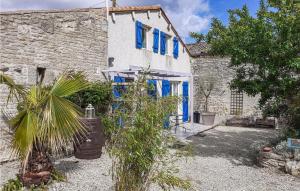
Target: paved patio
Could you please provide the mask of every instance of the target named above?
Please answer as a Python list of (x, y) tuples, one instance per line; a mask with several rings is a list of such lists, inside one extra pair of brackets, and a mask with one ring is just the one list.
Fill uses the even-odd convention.
[(197, 133), (205, 131), (210, 129), (214, 127), (214, 125), (206, 125), (195, 123), (194, 124), (190, 123), (186, 123), (182, 125), (180, 125), (180, 126), (176, 128), (177, 127), (172, 127), (171, 132), (174, 135), (180, 140), (186, 140), (187, 138), (197, 134)]

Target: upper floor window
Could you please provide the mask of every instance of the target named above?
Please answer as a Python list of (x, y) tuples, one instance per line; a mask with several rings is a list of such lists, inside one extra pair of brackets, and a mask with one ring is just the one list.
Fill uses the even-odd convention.
[(148, 31), (152, 28), (138, 21), (136, 21), (136, 48), (140, 49), (144, 48), (147, 49), (147, 41)]
[(172, 51), (171, 46), (172, 48), (171, 42), (172, 44), (171, 40), (171, 36), (167, 34), (166, 35), (166, 40), (165, 47), (166, 45), (165, 49), (167, 50), (165, 50), (167, 55), (172, 55)]
[(142, 48), (147, 49), (147, 28), (145, 27), (143, 27), (142, 32)]

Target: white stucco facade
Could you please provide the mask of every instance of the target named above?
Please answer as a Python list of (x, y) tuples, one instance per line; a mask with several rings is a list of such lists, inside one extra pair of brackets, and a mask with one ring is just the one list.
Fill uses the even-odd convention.
[[(173, 58), (173, 38), (175, 37), (179, 38), (171, 24), (166, 17), (162, 10), (150, 10), (132, 11), (118, 12), (110, 11), (108, 19), (108, 59), (114, 60), (109, 67), (109, 71), (115, 71), (110, 73), (110, 78), (113, 79), (114, 75), (127, 76), (120, 72), (134, 68), (139, 68), (148, 69), (152, 71), (158, 71), (167, 75), (164, 76), (150, 76), (151, 79), (157, 79), (157, 84), (158, 94), (161, 96), (162, 80), (168, 80), (171, 84), (171, 94), (181, 96), (183, 91), (182, 84), (184, 81), (189, 82), (189, 95), (192, 95), (191, 80), (192, 79), (191, 70), (190, 56), (184, 44), (179, 40), (178, 58)], [(161, 55), (160, 50), (160, 40), (159, 43), (159, 48), (158, 53), (153, 53), (153, 41), (154, 43), (153, 31), (155, 28), (166, 33), (169, 38), (168, 43), (168, 50), (165, 55)], [(140, 22), (147, 27), (146, 40), (146, 48), (140, 49), (136, 48), (136, 21)], [(192, 112), (192, 100), (189, 100), (189, 117)], [(180, 102), (178, 106), (178, 113), (182, 115), (182, 106)], [(179, 74), (175, 78), (168, 75)]]
[[(172, 53), (173, 49), (172, 38), (169, 46), (169, 55), (161, 55), (160, 52), (154, 53), (152, 49), (153, 45), (153, 29), (156, 28), (164, 32), (172, 37), (176, 36), (174, 32), (169, 25), (162, 14), (158, 11), (151, 11), (147, 12), (136, 12), (133, 14), (129, 12), (123, 13), (110, 13), (108, 25), (108, 57), (114, 57), (113, 68), (118, 69), (127, 69), (131, 66), (136, 66), (147, 67), (149, 64), (151, 69), (158, 69), (162, 70), (186, 73), (191, 73), (191, 68), (189, 55), (180, 41), (179, 50), (179, 55), (177, 59), (173, 58), (173, 54)], [(147, 49), (136, 49), (135, 24), (136, 21), (139, 21), (148, 26), (151, 27), (147, 34)]]

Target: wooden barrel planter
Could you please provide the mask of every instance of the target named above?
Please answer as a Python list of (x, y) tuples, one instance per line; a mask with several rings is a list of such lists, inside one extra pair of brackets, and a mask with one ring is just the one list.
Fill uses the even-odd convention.
[(76, 158), (81, 159), (95, 159), (100, 158), (100, 157), (102, 153), (102, 148), (105, 144), (104, 127), (99, 118), (84, 118), (82, 120), (85, 125), (87, 131), (87, 135), (85, 136), (78, 136), (78, 141), (75, 142), (74, 147), (74, 154)]

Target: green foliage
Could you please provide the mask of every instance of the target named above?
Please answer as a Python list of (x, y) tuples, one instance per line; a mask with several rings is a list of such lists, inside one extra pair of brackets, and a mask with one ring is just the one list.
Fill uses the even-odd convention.
[(262, 106), (270, 100), (276, 99), (285, 99), (294, 94), (300, 90), (299, 81), (300, 64), (299, 60), (300, 44), (300, 9), (292, 0), (280, 1), (271, 0), (267, 2), (262, 0), (256, 17), (251, 16), (247, 7), (245, 6), (241, 9), (229, 10), (229, 25), (225, 26), (217, 19), (213, 19), (211, 29), (206, 36), (206, 40), (211, 46), (211, 54), (213, 54), (231, 57), (231, 65), (236, 71), (236, 75), (231, 83), (231, 87), (245, 92), (250, 95), (261, 95), (260, 104)]
[(182, 188), (184, 190), (189, 190), (191, 187), (191, 183), (187, 181), (182, 181), (180, 178), (170, 175), (170, 173), (160, 172), (157, 176), (153, 178), (163, 190), (171, 190), (171, 188), (176, 188), (174, 187)]
[(87, 104), (92, 104), (95, 109), (97, 114), (101, 113), (105, 113), (108, 109), (112, 101), (112, 88), (111, 83), (105, 82), (94, 82), (96, 83), (92, 83), (90, 87), (82, 91), (80, 91), (70, 96), (68, 99), (77, 105), (84, 109), (89, 105)]
[(147, 95), (147, 84), (144, 76), (126, 88), (121, 98), (115, 101), (115, 108), (113, 114), (104, 120), (106, 131), (111, 136), (107, 145), (108, 151), (113, 159), (113, 165), (112, 170), (115, 183), (115, 191), (129, 190), (134, 191), (141, 191), (148, 190), (151, 183), (156, 182), (165, 187), (168, 186), (180, 187), (184, 189), (189, 189), (189, 183), (179, 178), (175, 177), (172, 170), (165, 170), (167, 166), (173, 164), (169, 157), (168, 144), (175, 139), (167, 134), (167, 129), (162, 128), (165, 120), (172, 111), (174, 111), (175, 107), (178, 102), (178, 98), (174, 97), (160, 97), (154, 98)]
[(21, 191), (23, 190), (23, 186), (21, 181), (17, 178), (15, 179), (10, 179), (6, 182), (8, 183), (5, 183), (1, 190), (4, 191)]
[(34, 149), (32, 148), (44, 148), (45, 145), (54, 152), (59, 150), (64, 146), (69, 144), (73, 139), (75, 134), (79, 132), (85, 132), (79, 118), (81, 114), (76, 105), (65, 98), (79, 91), (86, 89), (89, 85), (84, 76), (80, 73), (64, 73), (50, 86), (35, 85), (28, 88), (22, 87), (22, 91), (17, 90), (14, 82), (2, 80), (1, 83), (5, 84), (10, 88), (11, 92), (15, 93), (14, 97), (19, 97), (19, 103), (22, 105), (17, 115), (7, 121), (13, 130), (12, 145), (14, 152), (24, 162), (22, 163), (24, 170)]
[(67, 178), (66, 176), (63, 172), (56, 170), (58, 169), (53, 169), (55, 170), (52, 170), (51, 174), (51, 178), (53, 181), (64, 182), (68, 179)]
[(229, 10), (229, 26), (223, 25), (221, 21), (217, 19), (213, 19), (211, 29), (205, 37), (205, 39), (210, 45), (210, 54), (214, 55), (231, 56), (231, 68), (235, 70), (236, 74), (230, 85), (234, 89), (245, 92), (252, 96), (257, 95), (261, 96), (259, 102), (265, 116), (283, 116), (288, 118), (289, 124), (294, 127), (299, 127), (299, 106), (293, 105), (294, 96), (300, 91), (300, 11), (299, 2), (292, 0), (261, 0), (259, 9), (255, 17), (251, 16), (246, 5), (241, 9)]
[(190, 35), (192, 38), (196, 39), (197, 42), (201, 42), (205, 40), (205, 35), (194, 32), (191, 32)]
[[(287, 113), (288, 118), (290, 125), (294, 127), (298, 131), (300, 131), (300, 93), (299, 93), (295, 95), (290, 99), (289, 107)], [(300, 133), (299, 136), (298, 134), (299, 138), (300, 138)]]
[[(15, 178), (17, 179), (11, 179), (6, 182), (8, 183), (5, 183), (1, 191), (21, 191), (25, 190), (25, 188), (19, 178)], [(66, 176), (61, 172), (55, 169), (51, 172), (51, 182), (54, 181), (63, 182), (61, 181), (66, 181)], [(38, 186), (36, 186), (32, 185), (29, 189), (31, 191), (44, 191), (48, 190), (47, 186), (43, 184), (42, 184)]]

